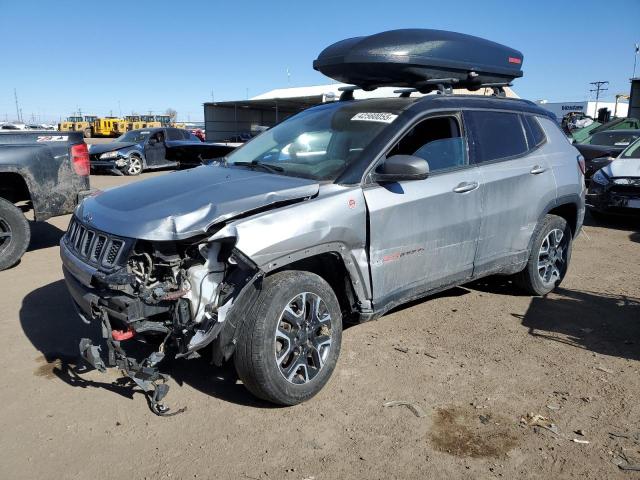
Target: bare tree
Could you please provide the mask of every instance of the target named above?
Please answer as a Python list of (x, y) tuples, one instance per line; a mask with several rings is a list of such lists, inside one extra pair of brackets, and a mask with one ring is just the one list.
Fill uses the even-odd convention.
[(165, 112), (165, 114), (170, 116), (170, 118), (171, 122), (175, 122), (177, 117), (177, 111), (171, 108), (167, 108)]

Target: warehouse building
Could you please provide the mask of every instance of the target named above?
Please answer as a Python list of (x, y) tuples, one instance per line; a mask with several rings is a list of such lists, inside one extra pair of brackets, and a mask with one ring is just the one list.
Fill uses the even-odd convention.
[(566, 115), (570, 113), (581, 113), (596, 119), (601, 109), (606, 109), (611, 117), (626, 117), (628, 113), (629, 104), (622, 101), (612, 102), (596, 101), (564, 102), (555, 102), (539, 101), (539, 105), (554, 114), (558, 119), (562, 119)]
[[(208, 102), (204, 104), (205, 129), (207, 141), (243, 141), (265, 129), (271, 127), (292, 115), (312, 106), (328, 102), (337, 101), (342, 93), (339, 89), (348, 85), (339, 83), (332, 84), (278, 89), (272, 90), (247, 100), (216, 102)], [(398, 96), (393, 87), (386, 87), (371, 91), (355, 90), (354, 99), (389, 97)], [(491, 95), (493, 90), (484, 88), (474, 92), (461, 89), (454, 92), (460, 94)], [(514, 98), (519, 98), (508, 86), (505, 90), (506, 96)], [(411, 96), (422, 96), (418, 92)]]

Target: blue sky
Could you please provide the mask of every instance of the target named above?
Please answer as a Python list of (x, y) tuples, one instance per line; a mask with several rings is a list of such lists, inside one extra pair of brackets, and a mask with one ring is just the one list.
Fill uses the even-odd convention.
[(80, 107), (83, 112), (100, 114), (163, 111), (169, 107), (176, 109), (181, 120), (202, 120), (202, 102), (214, 100), (242, 99), (277, 87), (287, 87), (287, 67), (291, 73), (290, 86), (298, 86), (328, 83), (328, 79), (312, 69), (312, 61), (325, 46), (343, 38), (398, 28), (436, 28), (473, 34), (517, 48), (524, 53), (524, 77), (515, 83), (515, 89), (523, 98), (574, 101), (588, 99), (589, 81), (610, 80), (605, 97), (612, 98), (615, 93), (628, 93), (633, 64), (634, 44), (640, 41), (640, 0), (598, 0), (462, 1), (346, 1), (197, 1), (118, 1), (100, 2), (0, 0), (0, 120), (15, 118), (14, 87), (17, 91), (25, 120), (33, 114), (47, 121), (65, 116)]

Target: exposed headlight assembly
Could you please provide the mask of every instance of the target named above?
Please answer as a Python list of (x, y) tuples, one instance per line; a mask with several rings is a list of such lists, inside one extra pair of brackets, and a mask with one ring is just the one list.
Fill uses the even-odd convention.
[(112, 151), (110, 152), (106, 152), (100, 155), (99, 159), (109, 159), (116, 158), (119, 154), (119, 152), (117, 151)]
[(609, 183), (609, 179), (606, 175), (602, 170), (599, 170), (595, 172), (596, 173), (592, 176), (591, 180), (597, 183), (602, 185), (606, 185)]
[(633, 185), (637, 182), (634, 181), (634, 179), (626, 178), (617, 178), (613, 180), (614, 185), (615, 184), (622, 185)]

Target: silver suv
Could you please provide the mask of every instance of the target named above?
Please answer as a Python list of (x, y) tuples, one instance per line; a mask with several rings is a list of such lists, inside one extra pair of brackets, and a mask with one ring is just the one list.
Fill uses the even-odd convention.
[[(160, 414), (164, 411), (159, 401), (165, 393), (154, 386), (162, 376), (156, 366), (168, 352), (182, 358), (207, 353), (217, 365), (232, 359), (241, 380), (252, 393), (274, 403), (292, 405), (309, 399), (325, 385), (334, 370), (340, 350), (343, 322), (374, 320), (395, 306), (491, 274), (509, 275), (531, 295), (544, 295), (556, 287), (567, 273), (573, 240), (580, 230), (584, 214), (584, 163), (547, 112), (529, 101), (495, 97), (431, 95), (420, 98), (392, 98), (334, 102), (305, 110), (264, 133), (217, 162), (188, 171), (172, 173), (107, 191), (82, 202), (60, 244), (66, 282), (84, 320), (102, 322), (110, 360), (152, 395)], [(155, 350), (142, 361), (126, 355), (125, 340), (143, 337)], [(97, 368), (106, 368), (98, 347), (85, 339), (80, 346), (84, 357)]]

